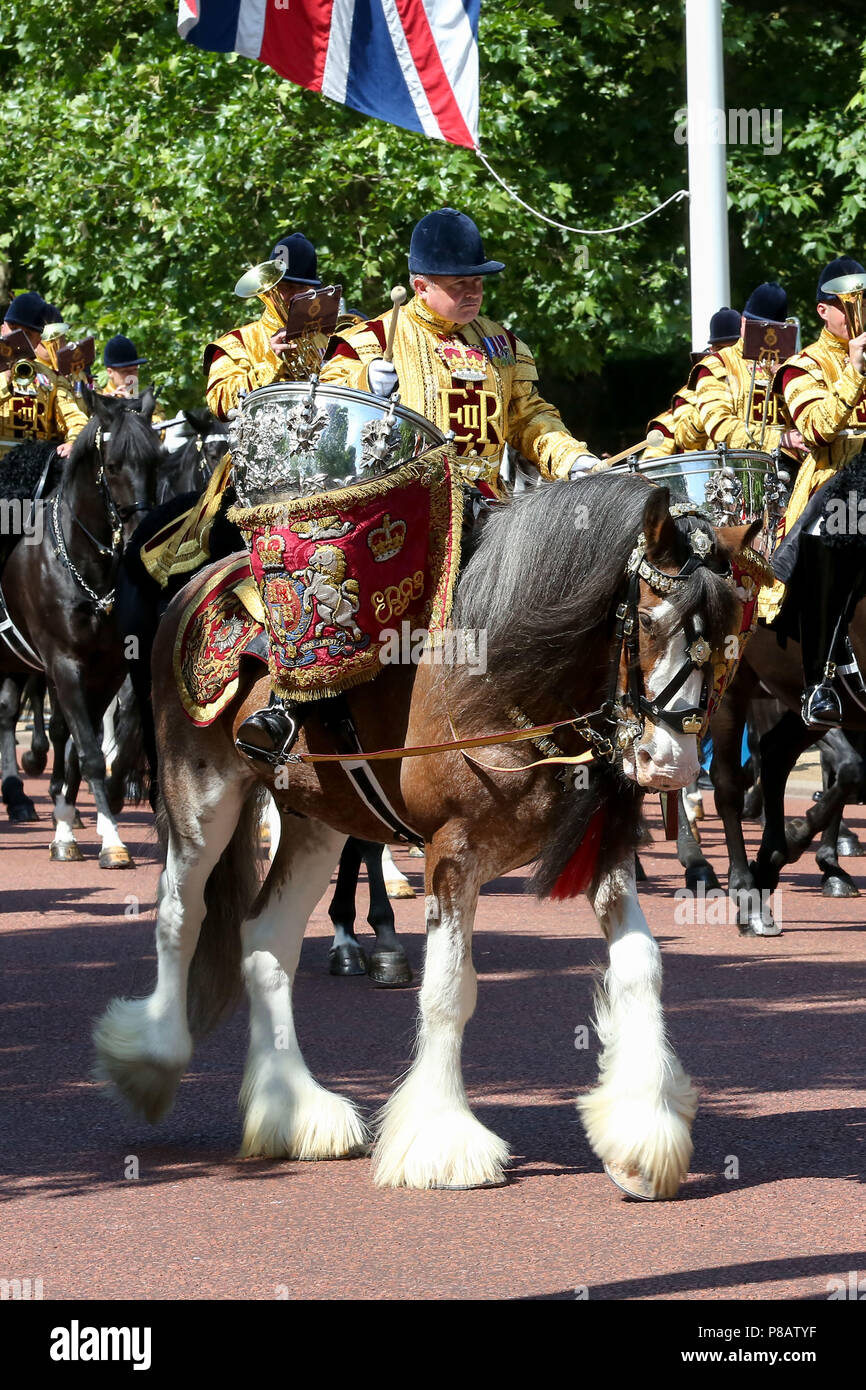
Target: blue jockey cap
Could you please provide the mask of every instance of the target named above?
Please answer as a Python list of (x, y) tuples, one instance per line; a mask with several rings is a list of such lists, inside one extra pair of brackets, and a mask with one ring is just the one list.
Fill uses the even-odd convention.
[(727, 306), (720, 309), (711, 317), (708, 341), (711, 345), (735, 342), (740, 338), (740, 312)]
[(833, 260), (826, 266), (819, 277), (816, 296), (816, 302), (835, 302), (835, 296), (822, 293), (822, 286), (826, 283), (842, 277), (851, 275), (864, 274), (864, 267), (858, 262), (850, 257), (843, 256)]
[(468, 276), (493, 274), (504, 270), (504, 263), (486, 259), (481, 235), (474, 221), (464, 213), (446, 207), (427, 215), (418, 222), (412, 232), (408, 261), (409, 272), (418, 274)]
[(318, 287), (323, 283), (318, 277), (316, 250), (308, 238), (301, 233), (293, 233), (285, 236), (274, 246), (269, 259), (279, 261), (285, 268), (285, 280)]
[(106, 368), (121, 369), (141, 365), (147, 362), (146, 358), (138, 356), (135, 344), (126, 336), (118, 334), (108, 340), (105, 346), (103, 356), (103, 363)]
[(37, 292), (26, 292), (15, 297), (10, 304), (6, 312), (4, 321), (12, 327), (26, 328), (41, 334), (47, 321), (47, 315), (48, 306), (44, 300)]
[(748, 298), (742, 314), (748, 319), (784, 322), (787, 318), (788, 310), (787, 293), (778, 282), (765, 282), (757, 287)]

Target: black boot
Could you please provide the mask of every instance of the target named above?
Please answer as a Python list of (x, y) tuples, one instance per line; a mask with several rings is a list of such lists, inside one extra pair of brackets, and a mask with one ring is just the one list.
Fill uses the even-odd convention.
[(838, 659), (843, 659), (849, 607), (859, 587), (862, 574), (862, 562), (852, 548), (828, 547), (820, 537), (808, 535), (801, 538), (799, 560), (800, 632), (805, 688), (801, 703), (801, 717), (808, 728), (818, 730), (842, 726), (841, 697), (834, 685)]
[(279, 766), (285, 761), (297, 739), (303, 719), (300, 708), (296, 705), (286, 706), (281, 699), (272, 693), (267, 707), (255, 712), (241, 724), (235, 743), (237, 749), (253, 760), (264, 762), (272, 766)]

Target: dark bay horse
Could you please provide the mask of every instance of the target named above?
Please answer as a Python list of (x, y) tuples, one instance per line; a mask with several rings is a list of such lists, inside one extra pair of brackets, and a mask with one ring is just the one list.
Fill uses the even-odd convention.
[[(696, 1094), (667, 1038), (660, 997), (661, 957), (636, 896), (633, 870), (644, 789), (682, 787), (697, 775), (698, 748), (692, 728), (704, 683), (695, 632), (716, 649), (739, 627), (741, 608), (728, 576), (731, 548), (741, 546), (747, 529), (715, 534), (702, 518), (670, 514), (668, 493), (636, 477), (596, 477), (539, 488), (494, 516), (461, 577), (452, 622), (456, 628), (487, 631), (487, 676), (432, 663), (391, 667), (345, 696), (364, 749), (447, 743), (453, 721), (462, 737), (516, 731), (509, 710), (537, 724), (553, 722), (566, 757), (597, 748), (600, 756), (567, 772), (550, 766), (529, 743), (496, 742), (476, 761), (455, 750), (376, 764), (378, 778), (395, 811), (426, 843), (427, 945), (416, 1059), (379, 1119), (375, 1153), (377, 1184), (418, 1188), (479, 1186), (503, 1182), (508, 1146), (472, 1115), (462, 1080), (461, 1036), (477, 1000), (470, 938), (480, 885), (539, 858), (534, 883), (541, 893), (587, 893), (609, 945), (609, 966), (596, 1012), (603, 1046), (598, 1087), (579, 1102), (590, 1143), (615, 1181), (645, 1199), (673, 1196), (688, 1169)], [(392, 838), (337, 764), (293, 761), (275, 772), (259, 771), (234, 748), (240, 722), (268, 698), (269, 684), (256, 670), (243, 675), (236, 699), (212, 725), (200, 729), (185, 716), (173, 678), (172, 654), (182, 602), (176, 599), (160, 624), (153, 655), (153, 685), (167, 845), (157, 924), (158, 983), (149, 998), (113, 1001), (94, 1033), (101, 1075), (133, 1106), (154, 1122), (169, 1110), (198, 1035), (235, 1001), (243, 977), (251, 1007), (251, 1040), (241, 1098), (245, 1114), (242, 1153), (308, 1159), (345, 1157), (366, 1150), (368, 1131), (353, 1103), (317, 1084), (301, 1056), (293, 1024), (291, 992), (307, 918), (325, 890), (347, 834), (380, 840)], [(283, 813), (279, 850), (260, 889), (253, 852), (262, 784), (270, 789)], [(296, 750), (305, 755), (334, 753), (335, 742), (318, 713), (309, 713)], [(637, 691), (634, 719), (622, 706)], [(582, 735), (568, 722), (589, 715)], [(207, 574), (184, 592), (188, 603)]]
[[(770, 899), (785, 865), (796, 861), (819, 833), (824, 839), (816, 857), (819, 866), (833, 885), (831, 896), (847, 896), (846, 875), (838, 864), (836, 838), (843, 808), (859, 786), (863, 763), (844, 736), (808, 729), (800, 717), (802, 667), (799, 643), (789, 639), (782, 648), (773, 629), (760, 624), (748, 643), (736, 676), (712, 724), (714, 751), (711, 773), (717, 810), (723, 822), (729, 858), (728, 892), (734, 903), (739, 931), (746, 936), (778, 936), (782, 931), (774, 919)], [(749, 863), (742, 829), (743, 777), (740, 762), (741, 741), (750, 702), (759, 691), (779, 699), (786, 712), (760, 739), (760, 759), (765, 825), (756, 861)], [(834, 751), (835, 781), (802, 817), (785, 820), (784, 797), (788, 777), (801, 753), (819, 741), (828, 741)], [(837, 677), (845, 730), (866, 732), (866, 694), (859, 693), (851, 677)], [(681, 859), (686, 865), (688, 886), (694, 888), (699, 880), (712, 890), (719, 886), (715, 874), (696, 844), (681, 838)], [(848, 634), (860, 669), (866, 672), (866, 599), (855, 607)]]
[(228, 425), (220, 420), (206, 407), (182, 411), (188, 430), (187, 438), (181, 446), (167, 453), (159, 471), (156, 500), (157, 506), (186, 493), (200, 493), (207, 484), (214, 468), (224, 455), (227, 445)]
[[(124, 634), (114, 614), (114, 587), (123, 546), (141, 515), (152, 507), (161, 448), (149, 421), (154, 399), (150, 391), (143, 393), (140, 412), (121, 399), (86, 393), (92, 416), (63, 465), (58, 482), (41, 504), (44, 527), (38, 544), (17, 544), (7, 559), (2, 576), (3, 593), (15, 630), (40, 660), (51, 692), (55, 772), (50, 789), (55, 802), (56, 834), (51, 848), (52, 858), (73, 859), (82, 857), (73, 834), (75, 804), (64, 779), (66, 732), (71, 733), (83, 773), (95, 799), (101, 841), (100, 867), (127, 868), (132, 861), (120, 837), (104, 791), (105, 764), (99, 740), (102, 715), (125, 677)], [(24, 668), (19, 654), (7, 639), (0, 651), (0, 674), (19, 674)]]

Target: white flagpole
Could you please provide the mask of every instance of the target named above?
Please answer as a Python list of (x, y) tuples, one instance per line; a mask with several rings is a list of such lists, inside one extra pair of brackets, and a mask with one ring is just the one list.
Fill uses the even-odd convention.
[(726, 188), (726, 151), (727, 117), (724, 100), (721, 0), (685, 0), (688, 122), (688, 152), (690, 211), (690, 277), (693, 350), (706, 346), (710, 318), (717, 309), (730, 303), (729, 255)]

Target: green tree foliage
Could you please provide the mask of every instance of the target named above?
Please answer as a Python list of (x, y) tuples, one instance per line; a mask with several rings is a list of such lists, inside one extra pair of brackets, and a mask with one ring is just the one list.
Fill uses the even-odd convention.
[[(380, 312), (392, 282), (405, 280), (408, 233), (419, 215), (446, 202), (473, 212), (483, 229), (488, 250), (508, 263), (486, 304), (532, 344), (543, 368), (561, 383), (632, 361), (682, 352), (688, 337), (687, 203), (681, 202), (633, 230), (603, 239), (561, 232), (523, 213), (491, 179), (473, 154), (365, 118), (290, 84), (252, 60), (203, 53), (176, 37), (174, 0), (93, 0), (70, 6), (8, 0), (0, 9), (0, 112), (5, 138), (0, 163), (0, 256), (6, 258), (6, 292), (34, 286), (59, 306), (77, 332), (126, 332), (144, 347), (171, 407), (202, 399), (201, 353), (206, 342), (250, 314), (230, 293), (236, 277), (288, 229), (303, 228), (318, 246), (323, 276), (343, 283), (349, 303)], [(482, 143), (493, 165), (533, 204), (554, 217), (590, 229), (625, 222), (687, 185), (687, 149), (675, 141), (676, 113), (686, 103), (682, 5), (659, 2), (486, 0), (481, 19)], [(866, 93), (860, 2), (815, 5), (754, 0), (725, 8), (727, 105), (782, 111), (782, 152), (742, 144), (728, 151), (734, 304), (762, 279), (778, 276), (792, 291), (792, 306), (811, 325), (816, 270), (830, 254), (866, 251)]]

